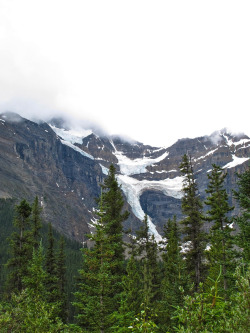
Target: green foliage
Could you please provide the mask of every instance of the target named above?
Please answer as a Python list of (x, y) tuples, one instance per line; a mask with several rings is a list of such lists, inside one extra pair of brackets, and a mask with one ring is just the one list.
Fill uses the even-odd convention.
[(195, 181), (191, 157), (185, 154), (183, 157), (182, 162), (180, 166), (180, 170), (184, 177), (182, 192), (183, 192), (182, 205), (182, 211), (185, 216), (182, 222), (183, 226), (184, 240), (188, 246), (186, 253), (186, 261), (187, 269), (193, 282), (195, 286), (195, 290), (198, 290), (199, 284), (202, 280), (204, 267), (203, 266), (204, 259), (205, 239), (206, 238), (203, 231), (202, 232), (203, 222), (202, 205), (198, 194), (198, 190), (197, 185)]
[(180, 233), (176, 220), (175, 216), (172, 221), (170, 218), (167, 223), (164, 227), (164, 235), (161, 247), (163, 264), (163, 277), (161, 283), (161, 301), (160, 299), (158, 318), (162, 328), (163, 326), (166, 332), (173, 324), (173, 320), (172, 318), (176, 307), (181, 306), (183, 302), (184, 290), (187, 291), (188, 287), (188, 276), (186, 273), (186, 268), (185, 261), (181, 252), (181, 248)]
[(235, 275), (236, 281), (236, 285), (238, 288), (238, 292), (232, 294), (228, 302), (221, 296), (219, 288), (219, 283), (221, 276), (221, 272), (216, 280), (215, 280), (209, 292), (204, 292), (202, 284), (200, 287), (200, 292), (190, 296), (185, 296), (183, 307), (177, 307), (176, 316), (180, 324), (175, 329), (176, 332), (183, 333), (208, 333), (212, 332), (225, 333), (236, 333), (241, 332), (245, 333), (249, 332), (250, 306), (250, 288), (249, 284), (250, 278), (249, 269), (246, 273), (242, 273), (241, 268), (237, 267)]
[(160, 288), (160, 274), (159, 267), (157, 263), (158, 259), (158, 246), (155, 240), (154, 235), (150, 233), (149, 228), (147, 215), (145, 215), (142, 226), (136, 233), (137, 249), (137, 253), (142, 266), (142, 286), (143, 302), (147, 308), (152, 308), (156, 302), (159, 298)]
[(32, 236), (33, 246), (36, 250), (38, 248), (41, 237), (40, 235), (40, 231), (41, 227), (42, 227), (40, 213), (41, 215), (41, 207), (39, 206), (38, 197), (36, 196), (32, 206), (31, 223), (31, 230)]
[(119, 309), (122, 291), (122, 280), (124, 272), (124, 250), (122, 237), (123, 231), (122, 223), (128, 216), (128, 212), (122, 213), (122, 209), (124, 203), (121, 190), (115, 177), (115, 168), (110, 166), (108, 177), (106, 178), (102, 187), (102, 193), (99, 202), (99, 219), (95, 225), (96, 229), (95, 233), (88, 236), (93, 245), (92, 249), (83, 249), (83, 268), (79, 271), (80, 279), (78, 290), (75, 294), (76, 300), (74, 303), (78, 310), (77, 320), (79, 324), (89, 332), (94, 332), (98, 331), (102, 332), (111, 331), (113, 317), (112, 314)]
[(33, 251), (32, 259), (27, 268), (28, 273), (27, 276), (23, 277), (23, 283), (24, 289), (17, 294), (12, 294), (11, 303), (1, 306), (0, 317), (0, 326), (1, 332), (59, 332), (66, 328), (60, 320), (54, 317), (54, 315), (56, 304), (52, 306), (46, 302), (46, 294), (44, 282), (45, 282), (46, 274), (42, 267), (43, 259), (42, 247), (41, 244), (37, 251)]
[(239, 227), (240, 231), (237, 237), (237, 244), (242, 250), (242, 255), (245, 262), (250, 263), (250, 167), (245, 172), (241, 174), (237, 174), (238, 178), (238, 191), (234, 191), (234, 195), (238, 201), (241, 209), (241, 215), (235, 219), (235, 220)]
[(231, 219), (228, 218), (228, 213), (234, 208), (229, 206), (228, 201), (228, 196), (223, 185), (227, 174), (223, 172), (222, 168), (214, 164), (211, 175), (208, 175), (209, 182), (207, 191), (208, 196), (205, 202), (209, 207), (206, 218), (212, 225), (208, 236), (210, 247), (207, 253), (207, 257), (209, 264), (209, 277), (214, 278), (218, 275), (221, 265), (222, 269), (222, 286), (226, 294), (228, 294), (228, 290), (233, 286), (232, 276), (234, 271), (236, 254), (233, 248), (234, 244), (234, 238), (232, 234), (233, 230), (230, 225)]
[(30, 217), (32, 210), (31, 206), (29, 204), (26, 200), (22, 200), (19, 205), (15, 205), (15, 217), (13, 223), (16, 231), (11, 234), (10, 241), (10, 245), (11, 257), (7, 264), (8, 269), (9, 267), (8, 284), (9, 290), (14, 291), (21, 291), (23, 287), (22, 278), (27, 275), (27, 264), (31, 258), (32, 254), (33, 245), (31, 232), (29, 228), (30, 226)]
[[(66, 268), (65, 277), (65, 290), (66, 296), (62, 297), (61, 303), (62, 305), (63, 311), (58, 313), (64, 320), (65, 316), (65, 312), (70, 321), (72, 319), (74, 314), (74, 310), (71, 304), (72, 298), (73, 300), (72, 292), (76, 290), (75, 281), (75, 277), (79, 268), (79, 263), (81, 258), (81, 254), (79, 250), (81, 248), (81, 244), (73, 240), (63, 237), (64, 245), (65, 258), (59, 258), (61, 250), (60, 240), (61, 234), (52, 229), (54, 240), (56, 261), (60, 267), (60, 271)], [(6, 251), (12, 238), (14, 233), (17, 233), (17, 229), (13, 224), (15, 208), (14, 209), (15, 200), (9, 199), (0, 199), (0, 247), (1, 281), (0, 288), (1, 286), (2, 299), (9, 298), (12, 291), (14, 291), (11, 284), (8, 284), (8, 291), (6, 288), (7, 275), (12, 274), (12, 267), (7, 267), (6, 262), (13, 259), (13, 251), (10, 246), (10, 252)], [(48, 225), (41, 221), (42, 226), (40, 230), (38, 227), (38, 235), (37, 239), (43, 239), (43, 244), (46, 249), (48, 246), (48, 242), (47, 238), (48, 232)], [(27, 231), (31, 237), (30, 250), (30, 259), (32, 256), (33, 246), (36, 246), (32, 241), (32, 232), (34, 224), (32, 221), (33, 217), (33, 211), (34, 203), (33, 203), (29, 226), (27, 226)], [(59, 277), (61, 273), (56, 269), (56, 273)], [(66, 297), (66, 305), (63, 305), (65, 302), (64, 297)], [(28, 262), (25, 263), (26, 269)], [(57, 281), (61, 284), (63, 282)], [(59, 310), (58, 306), (56, 310)]]
[(142, 308), (143, 308), (139, 314), (135, 317), (133, 323), (128, 327), (130, 331), (130, 332), (135, 333), (144, 332), (144, 333), (148, 332), (151, 333), (155, 333), (159, 331), (158, 328), (158, 327), (153, 320), (152, 311), (152, 310), (148, 308), (143, 304), (142, 303)]
[(235, 275), (237, 291), (231, 295), (229, 306), (230, 310), (225, 320), (226, 322), (226, 332), (236, 332), (247, 333), (249, 332), (250, 312), (250, 267), (244, 269), (244, 264), (243, 267), (239, 266), (236, 269)]

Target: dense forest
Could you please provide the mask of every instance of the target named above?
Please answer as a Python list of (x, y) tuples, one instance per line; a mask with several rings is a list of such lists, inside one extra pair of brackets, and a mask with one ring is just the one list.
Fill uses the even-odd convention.
[(68, 239), (58, 234), (49, 223), (41, 220), (41, 209), (37, 196), (31, 204), (24, 199), (19, 202), (9, 199), (0, 199), (0, 226), (1, 230), (0, 257), (1, 268), (0, 275), (0, 332), (111, 332), (115, 333), (130, 332), (205, 332), (249, 332), (250, 312), (250, 272), (249, 268), (250, 252), (250, 168), (241, 174), (237, 174), (238, 186), (233, 194), (240, 208), (240, 214), (234, 217), (233, 209), (228, 202), (228, 195), (224, 187), (226, 172), (217, 165), (213, 165), (208, 177), (209, 182), (205, 202), (201, 201), (191, 159), (188, 155), (183, 155), (180, 171), (184, 177), (183, 186), (182, 208), (183, 220), (177, 221), (175, 215), (166, 222), (162, 242), (157, 242), (150, 231), (146, 214), (140, 229), (134, 235), (128, 230), (123, 230), (123, 223), (128, 217), (129, 213), (125, 211), (122, 191), (116, 179), (116, 171), (114, 166), (110, 166), (108, 175), (101, 186), (101, 195), (97, 200), (98, 206), (94, 232), (89, 235), (89, 246)]

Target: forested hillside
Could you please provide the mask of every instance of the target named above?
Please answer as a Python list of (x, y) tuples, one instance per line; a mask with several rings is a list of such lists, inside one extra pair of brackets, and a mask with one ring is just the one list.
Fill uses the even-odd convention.
[[(37, 197), (30, 203), (24, 199), (17, 202), (8, 199), (0, 201), (1, 241), (1, 287), (0, 332), (180, 332), (248, 332), (250, 315), (250, 272), (249, 268), (250, 248), (250, 169), (236, 176), (238, 185), (233, 195), (241, 211), (236, 217), (229, 214), (232, 210), (225, 187), (226, 171), (214, 163), (209, 173), (205, 201), (199, 196), (199, 184), (196, 180), (190, 155), (183, 155), (180, 170), (183, 177), (181, 207), (183, 218), (179, 223), (174, 215), (167, 220), (163, 229), (163, 237), (161, 241), (155, 239), (155, 235), (150, 231), (147, 214), (145, 215), (142, 225), (135, 233), (122, 228), (130, 213), (125, 209), (122, 191), (117, 181), (115, 167), (111, 164), (107, 176), (102, 184), (96, 212), (96, 219), (92, 221), (92, 232), (89, 236), (88, 247), (61, 237), (52, 228), (51, 224), (41, 220), (41, 210)], [(124, 244), (124, 233), (129, 241)], [(206, 222), (210, 228), (203, 228)]]

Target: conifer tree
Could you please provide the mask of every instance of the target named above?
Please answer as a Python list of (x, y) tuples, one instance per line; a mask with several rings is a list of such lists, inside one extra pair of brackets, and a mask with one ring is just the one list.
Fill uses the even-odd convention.
[(115, 174), (116, 174), (115, 166), (111, 165), (109, 169), (108, 177), (104, 180), (104, 184), (101, 185), (102, 189), (102, 201), (103, 209), (105, 213), (102, 218), (105, 225), (105, 231), (107, 235), (111, 237), (111, 241), (113, 246), (115, 263), (113, 274), (123, 275), (124, 271), (123, 266), (124, 255), (123, 238), (123, 227), (122, 223), (127, 219), (129, 215), (128, 211), (123, 212), (124, 201), (121, 188), (118, 184)]
[(67, 316), (67, 310), (66, 293), (66, 289), (65, 291), (66, 285), (66, 278), (65, 253), (64, 249), (65, 243), (63, 237), (61, 237), (59, 243), (59, 248), (56, 254), (56, 274), (58, 286), (57, 285), (58, 291), (58, 297), (59, 309), (58, 313), (59, 317), (64, 321), (62, 322), (66, 322)]
[(164, 227), (164, 233), (163, 238), (164, 240), (161, 247), (163, 264), (163, 276), (161, 284), (162, 297), (161, 302), (159, 317), (161, 324), (167, 332), (171, 324), (171, 319), (175, 310), (176, 306), (180, 306), (183, 302), (184, 290), (186, 291), (188, 287), (188, 277), (186, 273), (185, 261), (181, 252), (180, 232), (176, 220), (176, 216), (174, 216), (173, 220), (169, 219), (167, 223)]
[(51, 223), (49, 223), (48, 228), (48, 244), (45, 256), (45, 268), (47, 275), (45, 283), (47, 292), (47, 302), (52, 304), (58, 302), (58, 284), (57, 267), (56, 263), (55, 244), (55, 240), (53, 235), (53, 231)]
[(90, 240), (94, 243), (92, 249), (83, 249), (83, 258), (84, 262), (83, 267), (79, 272), (80, 276), (79, 290), (75, 294), (77, 301), (74, 303), (77, 308), (79, 313), (77, 317), (79, 324), (89, 332), (112, 332), (112, 314), (119, 309), (121, 299), (122, 287), (122, 281), (124, 270), (123, 266), (124, 262), (124, 253), (122, 228), (122, 223), (128, 216), (127, 212), (122, 212), (124, 202), (123, 200), (122, 193), (115, 176), (115, 168), (110, 166), (109, 173), (102, 186), (102, 193), (98, 202), (99, 206), (99, 219), (95, 226), (97, 231), (89, 236)]
[(40, 238), (41, 220), (40, 216), (41, 212), (41, 208), (39, 206), (38, 197), (36, 196), (32, 206), (31, 225), (31, 229), (33, 241), (33, 245), (36, 250), (39, 246)]
[(43, 268), (43, 261), (44, 259), (42, 247), (40, 243), (39, 249), (33, 251), (32, 259), (29, 262), (27, 268), (28, 274), (23, 277), (23, 290), (17, 294), (12, 294), (11, 303), (5, 305), (4, 309), (0, 308), (0, 328), (1, 332), (18, 332), (22, 333), (27, 332), (27, 333), (40, 332), (49, 332), (54, 333), (63, 331), (64, 332), (70, 332), (71, 330), (66, 327), (59, 319), (54, 317), (55, 305), (48, 304), (46, 301), (46, 292), (45, 285), (46, 273)]
[(142, 265), (143, 279), (142, 277), (143, 284), (142, 288), (143, 302), (145, 308), (153, 309), (160, 297), (160, 272), (158, 262), (158, 246), (153, 234), (151, 234), (149, 230), (148, 219), (147, 215), (145, 215), (142, 227), (136, 232), (137, 248), (138, 255), (140, 259)]
[(184, 237), (187, 247), (186, 255), (186, 259), (187, 271), (190, 272), (191, 281), (195, 284), (195, 290), (198, 290), (198, 286), (202, 279), (203, 269), (203, 263), (205, 244), (205, 236), (202, 230), (203, 223), (202, 204), (198, 194), (198, 188), (195, 180), (192, 163), (191, 161), (191, 157), (186, 154), (182, 157), (182, 162), (180, 166), (180, 170), (184, 177), (182, 192), (183, 192), (182, 205), (182, 211), (185, 216), (182, 222), (184, 226), (183, 232), (185, 237)]
[(83, 253), (83, 268), (79, 270), (80, 277), (79, 281), (78, 290), (75, 294), (76, 300), (74, 303), (78, 310), (77, 320), (79, 325), (87, 331), (85, 332), (105, 332), (111, 326), (110, 317), (112, 305), (112, 276), (110, 271), (112, 263), (112, 259), (114, 254), (109, 245), (109, 238), (105, 231), (105, 226), (103, 222), (103, 214), (102, 201), (100, 204), (99, 220), (95, 223), (96, 231), (89, 236), (90, 241), (95, 242), (91, 249), (86, 248), (82, 249)]
[(22, 200), (19, 205), (15, 205), (15, 215), (13, 223), (15, 228), (17, 231), (13, 232), (10, 238), (10, 245), (11, 257), (7, 263), (7, 265), (9, 272), (7, 279), (8, 289), (11, 291), (21, 291), (23, 287), (23, 279), (27, 274), (27, 267), (28, 263), (32, 256), (33, 244), (30, 229), (30, 217), (32, 209), (28, 202), (26, 200)]
[(228, 196), (224, 187), (224, 181), (227, 175), (220, 166), (213, 164), (213, 168), (211, 174), (208, 174), (209, 183), (206, 192), (209, 195), (204, 203), (209, 207), (206, 218), (212, 225), (210, 229), (209, 235), (210, 249), (207, 251), (209, 263), (209, 278), (214, 280), (220, 271), (220, 266), (222, 266), (222, 273), (223, 287), (225, 291), (229, 288), (228, 284), (234, 271), (234, 263), (235, 253), (233, 249), (234, 243), (232, 233), (233, 230), (230, 226), (231, 219), (229, 219), (228, 214), (233, 208), (228, 205)]
[(250, 167), (245, 172), (241, 174), (237, 174), (238, 180), (237, 185), (238, 183), (238, 191), (234, 191), (234, 197), (238, 200), (241, 210), (241, 214), (235, 220), (239, 227), (239, 233), (237, 236), (237, 244), (242, 250), (242, 255), (243, 259), (246, 263), (250, 263)]

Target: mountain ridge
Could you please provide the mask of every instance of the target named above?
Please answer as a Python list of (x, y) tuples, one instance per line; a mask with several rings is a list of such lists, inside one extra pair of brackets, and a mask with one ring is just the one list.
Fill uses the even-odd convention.
[[(117, 179), (123, 190), (126, 207), (131, 213), (124, 227), (129, 227), (134, 231), (139, 227), (145, 213), (148, 213), (151, 232), (159, 239), (164, 224), (168, 218), (174, 215), (181, 219), (181, 199), (182, 177), (179, 170), (179, 166), (183, 155), (189, 153), (192, 159), (201, 197), (204, 198), (207, 184), (207, 174), (211, 168), (213, 163), (220, 165), (228, 172), (225, 185), (229, 194), (236, 185), (235, 172), (243, 172), (248, 165), (250, 153), (250, 138), (244, 134), (234, 135), (223, 129), (205, 137), (179, 139), (176, 143), (168, 147), (152, 147), (139, 142), (127, 140), (117, 136), (106, 136), (96, 135), (93, 131), (77, 132), (62, 126), (63, 122), (33, 122), (13, 113), (1, 113), (0, 118), (0, 197), (26, 197), (31, 200), (35, 195), (39, 196), (43, 209), (45, 218), (52, 222), (58, 230), (68, 236), (81, 241), (86, 239), (85, 235), (92, 230), (91, 222), (95, 221), (96, 198), (100, 193), (100, 186), (108, 171), (110, 164), (114, 164), (117, 170)], [(230, 195), (230, 203), (234, 202), (232, 195)]]

